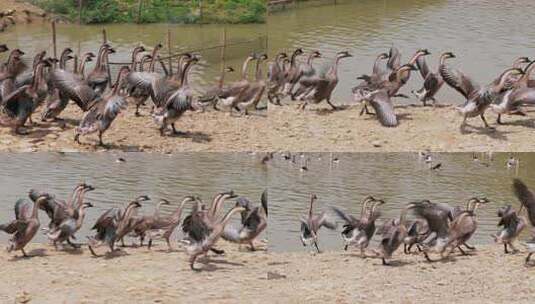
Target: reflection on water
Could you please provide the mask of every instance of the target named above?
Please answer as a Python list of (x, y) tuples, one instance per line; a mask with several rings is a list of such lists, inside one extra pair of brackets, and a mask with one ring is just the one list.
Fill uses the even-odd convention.
[[(337, 1), (338, 5), (309, 6), (272, 14), (268, 17), (269, 47), (271, 56), (281, 49), (293, 49), (301, 47), (307, 50), (318, 50), (327, 57), (333, 57), (337, 51), (348, 50), (355, 57), (343, 60), (339, 72), (340, 81), (333, 97), (339, 103), (351, 103), (350, 89), (356, 84), (356, 77), (364, 73), (370, 73), (373, 62), (377, 54), (388, 49), (393, 43), (402, 51), (402, 61), (406, 61), (418, 48), (428, 48), (433, 54), (428, 57), (431, 69), (436, 70), (439, 53), (452, 50), (459, 57), (451, 61), (479, 83), (488, 83), (502, 70), (512, 64), (514, 58), (521, 56), (528, 56), (533, 53), (532, 42), (535, 38), (535, 33), (528, 24), (533, 24), (531, 15), (525, 12), (535, 10), (535, 2), (530, 0), (501, 1), (483, 0), (464, 1), (446, 0), (409, 0), (405, 1), (383, 0), (361, 0), (357, 1)], [(437, 94), (437, 101), (458, 103), (464, 99), (448, 87)], [(421, 77), (415, 73), (408, 84), (402, 91), (408, 93), (421, 85)]]
[[(29, 154), (31, 153), (13, 154), (0, 154), (0, 191), (3, 195), (0, 205), (0, 223), (12, 220), (14, 216), (13, 207), (17, 199), (26, 197), (29, 189), (34, 188), (54, 194), (61, 199), (66, 199), (76, 184), (83, 181), (96, 187), (95, 191), (87, 193), (86, 200), (92, 202), (97, 208), (89, 208), (84, 225), (78, 235), (78, 240), (84, 240), (96, 218), (107, 208), (121, 206), (139, 195), (146, 194), (153, 200), (145, 203), (140, 211), (144, 214), (152, 214), (154, 207), (160, 198), (168, 199), (174, 206), (162, 206), (162, 213), (167, 214), (172, 213), (185, 195), (200, 195), (206, 203), (218, 192), (232, 190), (238, 194), (248, 198), (256, 205), (260, 205), (260, 196), (267, 184), (267, 173), (265, 166), (259, 165), (261, 157), (244, 153), (182, 153), (175, 155), (168, 155), (144, 153), (131, 153), (116, 155), (110, 153), (100, 154), (96, 153), (88, 154), (69, 153), (65, 154), (47, 153)], [(46, 227), (48, 219), (45, 213), (39, 212), (42, 227)], [(8, 235), (0, 233), (0, 242), (6, 242)], [(39, 233), (35, 241), (45, 241), (43, 234)], [(127, 161), (123, 163), (116, 162), (119, 156)], [(231, 207), (234, 203), (229, 200), (226, 207)]]
[[(252, 52), (258, 52), (265, 51), (266, 43), (266, 25), (260, 24), (234, 25), (186, 25), (146, 24), (142, 25), (132, 24), (110, 24), (105, 26), (107, 33), (107, 39), (118, 52), (110, 56), (110, 62), (129, 62), (131, 58), (131, 50), (140, 43), (150, 49), (158, 43), (163, 43), (162, 56), (167, 56), (166, 42), (168, 28), (171, 32), (171, 37), (173, 53), (192, 50), (196, 50), (202, 57), (201, 63), (192, 70), (191, 82), (194, 89), (198, 90), (213, 85), (221, 70), (221, 48), (212, 48), (222, 44), (223, 31), (226, 29), (227, 44), (238, 44), (228, 46), (225, 51), (225, 64), (238, 70), (246, 56)], [(46, 50), (49, 54), (53, 54), (51, 25), (47, 23), (35, 22), (31, 24), (18, 24), (2, 34), (2, 43), (6, 43), (11, 48), (21, 48), (29, 61), (37, 51)], [(57, 35), (58, 57), (64, 47), (70, 47), (77, 53), (79, 45), (82, 53), (88, 51), (96, 52), (103, 40), (102, 32), (103, 26), (85, 25), (61, 25), (57, 24)], [(228, 80), (238, 79), (238, 72), (228, 76)], [(92, 64), (85, 70), (90, 71)], [(119, 66), (111, 66), (115, 70)], [(199, 49), (211, 48), (205, 51)], [(172, 63), (176, 69), (176, 62)], [(7, 55), (2, 55), (1, 60)]]
[[(511, 190), (512, 178), (519, 177), (532, 187), (535, 187), (535, 176), (532, 172), (535, 162), (535, 153), (518, 154), (520, 165), (517, 169), (508, 169), (505, 164), (510, 154), (500, 153), (492, 155), (493, 160), (489, 161), (488, 155), (479, 154), (480, 162), (474, 162), (470, 153), (433, 154), (434, 164), (442, 163), (442, 169), (434, 171), (415, 153), (369, 153), (335, 154), (331, 158), (339, 158), (339, 163), (330, 162), (330, 153), (305, 154), (305, 158), (309, 158), (308, 171), (302, 172), (299, 155), (295, 165), (277, 155), (269, 169), (270, 208), (269, 229), (270, 250), (281, 251), (310, 250), (303, 248), (299, 239), (300, 227), (299, 216), (307, 214), (311, 192), (319, 196), (315, 207), (316, 213), (326, 209), (331, 215), (330, 206), (337, 206), (355, 215), (360, 214), (360, 202), (365, 196), (369, 195), (386, 200), (386, 204), (381, 207), (381, 221), (399, 216), (400, 208), (412, 200), (428, 199), (453, 205), (464, 205), (469, 198), (475, 196), (487, 196), (493, 203), (477, 210), (479, 227), (471, 243), (488, 243), (492, 241), (490, 234), (496, 232), (498, 219), (496, 213), (498, 207), (507, 204), (519, 205)], [(339, 231), (319, 230), (320, 249), (340, 250), (343, 246)]]

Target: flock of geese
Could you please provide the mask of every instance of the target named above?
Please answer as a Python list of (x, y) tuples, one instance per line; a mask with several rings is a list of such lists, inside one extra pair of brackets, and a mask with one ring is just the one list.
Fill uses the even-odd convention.
[[(121, 208), (111, 208), (102, 213), (91, 228), (96, 233), (88, 238), (87, 245), (92, 255), (98, 258), (97, 248), (102, 245), (108, 245), (111, 254), (118, 250), (115, 246), (118, 241), (124, 245), (124, 238), (128, 236), (139, 239), (140, 247), (144, 246), (144, 241), (149, 240), (146, 244), (150, 250), (154, 240), (165, 240), (169, 250), (173, 250), (170, 240), (176, 229), (180, 227), (185, 237), (183, 241), (189, 256), (189, 264), (192, 270), (199, 270), (194, 264), (200, 255), (206, 256), (210, 250), (217, 254), (224, 254), (223, 250), (215, 248), (217, 241), (221, 238), (234, 243), (249, 245), (252, 251), (256, 250), (255, 242), (267, 226), (268, 207), (266, 190), (262, 193), (259, 205), (255, 205), (245, 197), (239, 197), (232, 191), (217, 193), (210, 204), (205, 204), (199, 196), (185, 196), (170, 215), (161, 214), (161, 207), (172, 203), (162, 198), (152, 214), (142, 215), (138, 213), (143, 203), (151, 199), (146, 195), (139, 196)], [(73, 242), (76, 238), (76, 234), (82, 227), (87, 209), (95, 206), (84, 199), (85, 194), (96, 189), (90, 185), (82, 183), (75, 187), (70, 197), (65, 202), (52, 194), (33, 190), (29, 190), (29, 199), (19, 199), (15, 204), (15, 219), (0, 226), (0, 230), (12, 235), (7, 248), (8, 252), (20, 250), (25, 257), (29, 257), (24, 249), (40, 229), (39, 210), (44, 211), (50, 220), (47, 227), (43, 229), (47, 237), (57, 250), (60, 245), (69, 246), (76, 249), (82, 245)], [(224, 202), (236, 198), (235, 205), (223, 215)], [(239, 212), (241, 219), (238, 225), (228, 225), (231, 218)], [(186, 204), (192, 204), (191, 213), (182, 219), (182, 213)]]
[[(431, 258), (432, 254), (438, 254), (440, 259), (445, 259), (457, 249), (463, 256), (467, 254), (466, 250), (476, 249), (468, 243), (476, 231), (478, 224), (476, 211), (480, 206), (484, 206), (490, 202), (486, 197), (471, 197), (463, 207), (423, 200), (408, 203), (402, 210), (399, 218), (387, 219), (378, 230), (375, 223), (381, 215), (379, 208), (386, 202), (369, 195), (361, 202), (360, 215), (354, 216), (336, 207), (331, 207), (337, 217), (343, 221), (343, 229), (341, 233), (345, 251), (350, 247), (356, 247), (360, 252), (361, 257), (373, 256), (381, 258), (383, 265), (389, 265), (393, 254), (403, 244), (405, 254), (410, 254), (414, 245), (429, 263), (437, 260)], [(529, 222), (535, 228), (535, 192), (531, 190), (519, 179), (514, 179), (512, 187), (514, 194), (520, 202), (520, 207), (517, 211), (510, 205), (503, 206), (497, 210), (499, 231), (491, 236), (495, 242), (503, 244), (505, 253), (518, 253), (517, 249), (513, 244)], [(317, 195), (311, 194), (309, 213), (301, 218), (301, 239), (304, 246), (314, 245), (319, 254), (318, 233), (321, 227), (336, 230), (337, 223), (324, 212), (314, 213), (314, 204), (317, 199)], [(531, 257), (535, 252), (535, 229), (531, 230), (533, 238), (525, 243), (529, 253), (524, 262), (529, 263)], [(375, 234), (380, 234), (379, 246), (370, 254), (366, 250)], [(411, 221), (406, 218), (409, 211), (414, 213), (417, 219)], [(527, 219), (520, 215), (524, 207), (527, 212)]]
[[(393, 98), (399, 97), (410, 98), (398, 91), (409, 81), (412, 71), (419, 71), (423, 81), (422, 88), (411, 91), (425, 107), (430, 100), (435, 106), (436, 102), (435, 96), (445, 83), (462, 95), (465, 99), (465, 103), (455, 108), (463, 117), (461, 128), (464, 128), (467, 118), (480, 116), (486, 128), (491, 128), (484, 115), (488, 109), (498, 114), (497, 124), (502, 124), (501, 114), (527, 115), (521, 107), (535, 105), (535, 80), (529, 79), (535, 68), (535, 61), (531, 61), (526, 57), (521, 57), (514, 60), (512, 66), (505, 69), (489, 84), (481, 85), (462, 72), (448, 65), (446, 61), (456, 57), (451, 51), (440, 54), (436, 70), (431, 69), (425, 59), (431, 53), (426, 49), (418, 49), (405, 64), (401, 64), (401, 52), (394, 46), (386, 53), (381, 53), (376, 57), (371, 73), (357, 77), (361, 82), (351, 89), (354, 101), (363, 105), (360, 115), (365, 114), (375, 115), (383, 126), (394, 127), (399, 124), (394, 107)], [(346, 52), (337, 53), (333, 62), (326, 71), (322, 71), (313, 65), (313, 60), (322, 56), (318, 51), (311, 51), (304, 62), (299, 64), (297, 58), (305, 53), (299, 47), (289, 56), (283, 52), (277, 54), (273, 63), (269, 66), (268, 83), (268, 99), (272, 104), (281, 105), (281, 99), (287, 96), (294, 100), (302, 101), (300, 108), (304, 109), (308, 104), (317, 104), (325, 100), (334, 110), (338, 108), (331, 102), (331, 96), (338, 82), (337, 72), (340, 59), (352, 56)], [(369, 111), (368, 106), (372, 107), (375, 113)]]
[[(74, 140), (80, 144), (80, 136), (98, 132), (99, 144), (103, 145), (102, 136), (129, 103), (136, 107), (136, 116), (140, 116), (139, 108), (150, 98), (152, 105), (151, 114), (162, 136), (166, 135), (170, 126), (173, 134), (179, 133), (174, 126), (177, 121), (186, 111), (201, 111), (211, 104), (216, 111), (222, 108), (246, 114), (257, 109), (266, 87), (261, 66), (267, 59), (266, 54), (252, 54), (245, 60), (239, 81), (223, 86), (225, 74), (234, 71), (231, 67), (223, 69), (219, 82), (195, 100), (189, 82), (189, 74), (194, 65), (199, 62), (200, 56), (188, 53), (180, 54), (176, 71), (164, 64), (159, 55), (162, 45), (158, 43), (149, 54), (143, 46), (134, 47), (131, 56), (131, 66), (121, 66), (113, 83), (109, 71), (109, 56), (116, 51), (106, 42), (99, 49), (96, 55), (92, 52), (87, 52), (76, 58), (71, 48), (65, 48), (58, 59), (47, 57), (45, 50), (35, 55), (31, 68), (27, 67), (23, 60), (24, 52), (19, 49), (11, 50), (7, 59), (0, 67), (0, 109), (3, 114), (0, 123), (13, 128), (17, 134), (24, 134), (28, 132), (26, 124), (32, 125), (32, 115), (42, 104), (41, 121), (58, 120), (71, 100), (84, 114), (75, 130)], [(248, 79), (248, 65), (255, 60), (255, 79)], [(86, 65), (95, 58), (96, 62), (89, 74), (85, 72)], [(0, 53), (10, 51), (6, 44), (0, 44)], [(165, 73), (154, 71), (158, 61)], [(71, 69), (67, 66), (71, 59), (75, 59)]]

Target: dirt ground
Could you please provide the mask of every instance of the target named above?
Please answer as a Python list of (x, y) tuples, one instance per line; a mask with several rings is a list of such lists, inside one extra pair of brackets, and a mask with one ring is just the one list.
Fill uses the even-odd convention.
[(61, 151), (65, 152), (118, 150), (127, 151), (151, 151), (168, 153), (172, 152), (193, 151), (210, 151), (214, 152), (229, 151), (263, 151), (268, 149), (266, 111), (254, 113), (248, 116), (230, 116), (225, 112), (207, 111), (203, 113), (191, 112), (186, 113), (175, 125), (180, 134), (161, 137), (159, 131), (149, 114), (149, 108), (141, 108), (142, 117), (135, 117), (133, 108), (129, 108), (118, 116), (110, 128), (103, 136), (105, 147), (97, 146), (98, 137), (96, 133), (81, 137), (82, 146), (74, 142), (74, 129), (78, 124), (83, 114), (76, 106), (70, 105), (60, 116), (65, 122), (41, 122), (39, 117), (41, 110), (37, 110), (32, 119), (37, 125), (28, 129), (28, 135), (17, 135), (9, 128), (0, 128), (0, 151), (28, 152), (33, 151)]
[(23, 13), (23, 10), (27, 10), (33, 13), (31, 18), (38, 18), (38, 15), (44, 14), (44, 10), (29, 3), (20, 1), (8, 0), (0, 0), (0, 11), (16, 10), (15, 14), (13, 15), (17, 23), (22, 22), (27, 22), (26, 14)]
[[(0, 256), (3, 278), (0, 284), (0, 303), (179, 303), (185, 301), (189, 303), (235, 303), (239, 301), (246, 303), (256, 303), (267, 283), (266, 266), (269, 259), (265, 251), (250, 252), (244, 248), (239, 252), (238, 246), (220, 242), (218, 248), (226, 250), (225, 256), (211, 256), (195, 266), (204, 270), (199, 272), (190, 271), (186, 253), (181, 248), (169, 253), (163, 243), (150, 251), (146, 248), (126, 248), (119, 254), (98, 258), (93, 258), (87, 249), (80, 251), (56, 251), (48, 244), (32, 244), (27, 252), (35, 256), (29, 258), (22, 258), (20, 253), (9, 254), (2, 250)], [(99, 252), (104, 252), (106, 248), (99, 248)]]
[(361, 106), (351, 106), (339, 111), (331, 111), (326, 103), (308, 108), (304, 111), (298, 110), (296, 104), (279, 107), (271, 106), (269, 110), (269, 121), (271, 128), (271, 146), (275, 151), (356, 152), (409, 152), (428, 150), (439, 152), (454, 152), (469, 151), (484, 152), (488, 151), (501, 152), (535, 150), (535, 143), (532, 139), (535, 126), (535, 113), (529, 113), (527, 117), (515, 116), (505, 116), (501, 119), (507, 125), (497, 125), (495, 121), (497, 116), (489, 111), (486, 115), (488, 123), (496, 130), (485, 129), (480, 117), (469, 119), (468, 124), (463, 131), (459, 130), (462, 118), (451, 105), (434, 108), (410, 105), (395, 107), (400, 126), (393, 128), (382, 127), (374, 116), (365, 115), (359, 116)]
[(285, 299), (289, 303), (510, 303), (532, 303), (535, 290), (535, 267), (524, 267), (524, 261), (526, 254), (504, 255), (502, 246), (477, 246), (478, 250), (471, 256), (454, 256), (448, 261), (429, 263), (420, 255), (404, 255), (400, 249), (395, 256), (391, 266), (383, 266), (380, 259), (374, 258), (361, 259), (356, 252), (327, 252), (315, 255), (304, 253), (275, 253), (271, 255), (268, 268), (272, 276), (280, 279), (270, 281), (269, 287), (281, 299)]
[(308, 253), (267, 253), (263, 251), (250, 252), (222, 241), (217, 247), (226, 251), (224, 256), (211, 256), (197, 265), (205, 270), (195, 273), (188, 268), (187, 255), (180, 249), (168, 253), (161, 243), (151, 251), (145, 248), (125, 248), (121, 254), (99, 258), (92, 257), (87, 251), (56, 251), (46, 244), (31, 244), (29, 253), (36, 256), (29, 258), (21, 258), (19, 253), (0, 252), (0, 263), (4, 278), (0, 284), (0, 303), (176, 303), (187, 297), (189, 303), (399, 303), (433, 303), (437, 302), (490, 303), (531, 303), (535, 288), (535, 267), (524, 267), (525, 253), (505, 255), (501, 246), (479, 246), (476, 252), (469, 256), (456, 255), (443, 262), (428, 263), (419, 255), (404, 255), (399, 252), (395, 255), (391, 266), (382, 266), (380, 260), (375, 258), (362, 259), (352, 252), (326, 252), (315, 255)]

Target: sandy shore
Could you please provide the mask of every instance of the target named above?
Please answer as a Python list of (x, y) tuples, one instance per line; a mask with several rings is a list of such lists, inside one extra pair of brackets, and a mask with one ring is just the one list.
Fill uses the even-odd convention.
[(302, 253), (284, 253), (271, 255), (268, 270), (275, 275), (284, 277), (277, 280), (270, 280), (270, 290), (276, 290), (279, 299), (286, 299), (288, 303), (471, 303), (532, 303), (535, 290), (535, 268), (525, 268), (524, 263), (525, 254), (507, 255), (503, 254), (503, 247), (497, 246), (478, 246), (478, 250), (471, 256), (454, 256), (449, 261), (429, 263), (420, 255), (403, 255), (401, 249), (394, 257), (393, 266), (382, 266), (380, 259), (371, 258), (362, 259), (354, 253), (335, 252), (327, 252), (317, 255)]
[[(3, 277), (0, 286), (0, 303), (178, 303), (187, 300), (188, 303), (251, 303), (258, 302), (257, 294), (262, 293), (267, 281), (267, 275), (265, 267), (269, 257), (265, 251), (238, 251), (238, 246), (220, 241), (217, 248), (226, 250), (225, 256), (209, 256), (209, 264), (198, 263), (197, 267), (205, 269), (200, 272), (194, 272), (189, 269), (186, 254), (181, 248), (174, 252), (166, 252), (166, 245), (160, 244), (151, 251), (145, 248), (125, 248), (123, 254), (110, 258), (93, 258), (86, 248), (80, 252), (55, 251), (52, 247), (46, 244), (32, 244), (27, 252), (38, 256), (27, 258), (16, 258), (20, 253), (6, 253), (3, 249), (0, 253), (0, 261)], [(106, 250), (103, 246), (100, 251)]]
[(479, 246), (476, 252), (469, 256), (455, 256), (444, 262), (428, 263), (419, 255), (404, 255), (399, 252), (394, 256), (393, 266), (383, 267), (380, 260), (374, 258), (362, 259), (352, 252), (326, 252), (316, 255), (305, 253), (276, 253), (240, 251), (237, 246), (220, 241), (218, 248), (226, 250), (225, 256), (216, 257), (211, 255), (207, 264), (199, 263), (197, 267), (203, 267), (204, 271), (196, 273), (190, 270), (186, 261), (187, 256), (181, 248), (174, 252), (167, 252), (162, 244), (150, 251), (145, 248), (125, 248), (123, 254), (110, 258), (93, 258), (87, 250), (80, 252), (56, 252), (49, 245), (35, 244), (30, 245), (31, 253), (37, 255), (26, 259), (13, 257), (18, 254), (0, 253), (2, 273), (10, 279), (0, 282), (0, 302), (72, 303), (176, 303), (187, 297), (189, 303), (237, 303), (419, 303), (448, 302), (479, 303), (483, 302), (502, 303), (513, 301), (517, 303), (531, 303), (535, 287), (534, 267), (524, 267), (525, 254), (504, 255), (501, 246)]
[(33, 151), (63, 151), (67, 152), (82, 151), (100, 151), (111, 150), (134, 151), (176, 152), (189, 151), (266, 151), (269, 147), (267, 140), (267, 126), (266, 111), (260, 112), (247, 116), (236, 116), (230, 117), (228, 113), (209, 111), (203, 113), (187, 112), (176, 124), (177, 130), (183, 134), (161, 137), (156, 125), (150, 116), (148, 107), (141, 109), (142, 117), (136, 117), (134, 113), (135, 109), (131, 107), (121, 114), (103, 136), (103, 142), (109, 146), (105, 148), (96, 146), (98, 138), (96, 133), (81, 137), (82, 145), (73, 142), (74, 130), (83, 114), (76, 106), (70, 105), (60, 117), (66, 120), (62, 122), (40, 122), (40, 108), (33, 116), (33, 120), (37, 125), (28, 129), (29, 135), (16, 135), (10, 128), (0, 127), (0, 151), (28, 152)]
[(273, 150), (332, 152), (397, 152), (429, 150), (439, 152), (477, 151), (484, 152), (489, 151), (499, 152), (535, 150), (535, 142), (531, 141), (535, 120), (535, 112), (525, 117), (515, 116), (506, 116), (501, 119), (508, 125), (496, 125), (495, 121), (497, 116), (489, 111), (486, 115), (488, 123), (498, 128), (494, 131), (483, 128), (483, 124), (479, 117), (470, 119), (463, 135), (460, 130), (461, 118), (451, 105), (438, 108), (415, 106), (397, 106), (396, 110), (400, 124), (397, 128), (386, 128), (381, 126), (374, 116), (359, 116), (360, 106), (354, 106), (338, 111), (330, 111), (327, 103), (308, 108), (304, 111), (297, 110), (297, 104), (279, 107), (271, 106), (269, 110), (269, 121), (273, 131), (270, 133)]

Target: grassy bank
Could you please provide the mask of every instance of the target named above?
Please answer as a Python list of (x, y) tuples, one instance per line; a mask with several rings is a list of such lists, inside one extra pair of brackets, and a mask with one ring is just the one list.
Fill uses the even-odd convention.
[[(82, 10), (80, 18), (82, 23), (90, 24), (95, 23), (158, 23), (162, 22), (177, 23), (259, 23), (265, 21), (266, 9), (266, 0), (193, 0), (189, 1), (179, 0), (83, 0)], [(30, 0), (29, 2), (55, 14), (62, 15), (73, 21), (77, 21), (79, 17), (79, 0)]]

